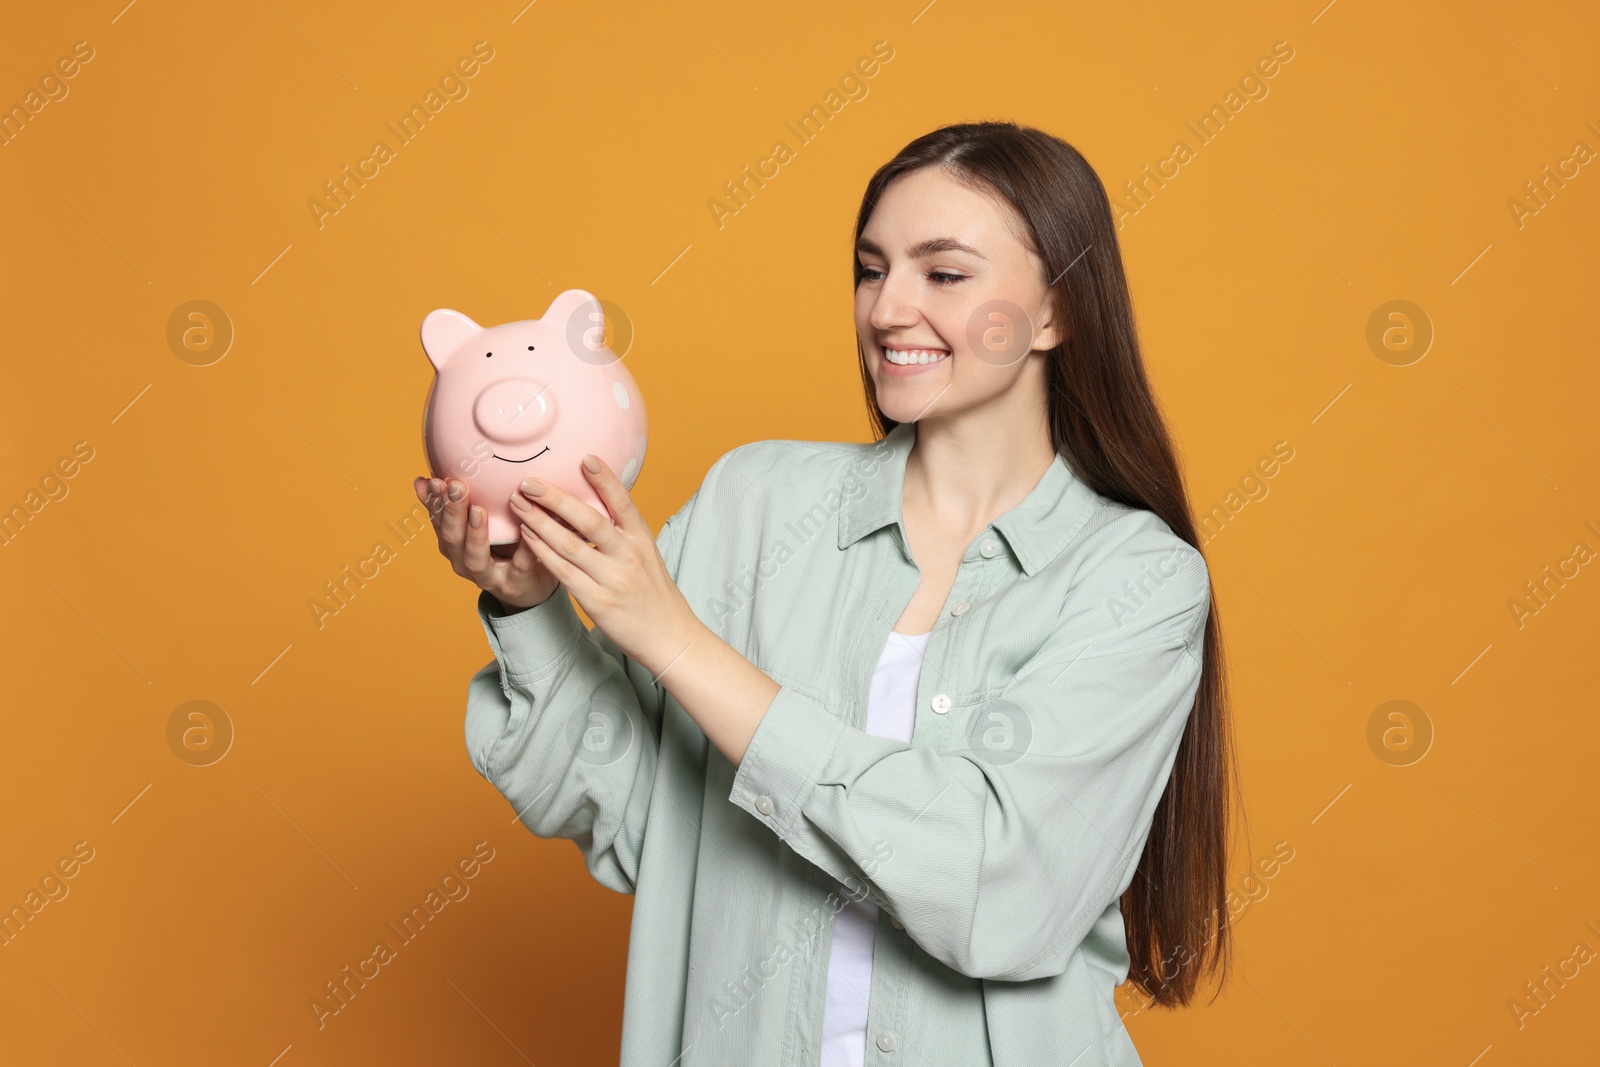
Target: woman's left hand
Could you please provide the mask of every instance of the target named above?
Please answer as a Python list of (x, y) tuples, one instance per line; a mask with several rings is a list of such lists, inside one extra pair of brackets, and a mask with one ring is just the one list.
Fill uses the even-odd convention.
[(538, 560), (557, 578), (599, 628), (628, 656), (658, 675), (689, 642), (697, 619), (667, 570), (652, 533), (616, 474), (597, 457), (585, 456), (584, 473), (616, 522), (551, 483), (535, 478), (526, 479), (510, 502), (521, 523), (521, 535)]

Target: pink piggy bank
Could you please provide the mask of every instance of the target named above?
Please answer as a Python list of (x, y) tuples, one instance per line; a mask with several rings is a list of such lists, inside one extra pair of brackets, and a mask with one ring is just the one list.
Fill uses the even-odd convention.
[(421, 326), (421, 344), (437, 373), (426, 404), (423, 425), (424, 444), (433, 477), (460, 479), (470, 487), (470, 501), (486, 509), (490, 544), (503, 545), (519, 541), (520, 523), (508, 505), (522, 480), (532, 475), (556, 485), (609, 518), (609, 512), (580, 469), (584, 453), (596, 454), (632, 489), (645, 459), (647, 425), (642, 395), (631, 374), (604, 342), (604, 317), (598, 300), (585, 290), (570, 289), (557, 296), (542, 317), (483, 328), (459, 312), (443, 308), (428, 313)]

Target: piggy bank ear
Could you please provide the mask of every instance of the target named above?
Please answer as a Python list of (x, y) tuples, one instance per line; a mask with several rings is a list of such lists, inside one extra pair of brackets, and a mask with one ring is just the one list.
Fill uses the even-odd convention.
[(453, 310), (440, 308), (431, 312), (425, 318), (421, 327), (421, 342), (430, 361), (437, 369), (442, 369), (447, 360), (472, 336), (482, 331), (480, 327), (464, 314)]
[(604, 318), (600, 303), (596, 297), (583, 289), (569, 289), (557, 296), (542, 317), (542, 321), (553, 324), (568, 337), (587, 336), (597, 328), (601, 331), (593, 336), (603, 336)]

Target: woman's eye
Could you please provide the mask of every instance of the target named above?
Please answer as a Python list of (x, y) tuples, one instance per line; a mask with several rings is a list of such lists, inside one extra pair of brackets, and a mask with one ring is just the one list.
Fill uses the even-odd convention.
[[(943, 271), (934, 271), (926, 274), (927, 278), (936, 285), (947, 286), (966, 280), (967, 276)], [(878, 269), (864, 266), (860, 268), (862, 281), (879, 281), (885, 277), (885, 272)]]

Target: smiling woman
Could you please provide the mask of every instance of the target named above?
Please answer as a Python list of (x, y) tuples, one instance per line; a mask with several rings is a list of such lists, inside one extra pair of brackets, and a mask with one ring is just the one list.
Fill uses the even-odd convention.
[[(481, 589), (477, 611), (494, 658), (469, 681), (464, 735), (470, 760), (535, 836), (573, 840), (598, 883), (636, 896), (620, 1059), (692, 1067), (856, 1067), (870, 1063), (1131, 1067), (1141, 1062), (1114, 1003), (1115, 986), (1130, 979), (1159, 1007), (1187, 1005), (1229, 946), (1226, 873), (1229, 751), (1216, 612), (1173, 449), (1143, 371), (1109, 203), (1095, 172), (1065, 141), (1006, 122), (946, 126), (912, 142), (871, 177), (854, 231), (854, 324), (873, 443), (763, 439), (726, 452), (683, 507), (653, 536), (615, 470), (593, 455), (581, 465), (598, 507), (542, 477), (526, 477), (511, 502), (522, 536), (509, 558), (491, 553), (483, 512), (457, 479), (416, 479), (418, 497), (438, 503), (439, 550)], [(1108, 626), (1106, 605), (1138, 595)]]
[[(1057, 342), (1038, 254), (1017, 219), (989, 194), (945, 168), (929, 167), (913, 171), (889, 188), (857, 240), (857, 333), (874, 392), (887, 390), (877, 402), (894, 412), (893, 421), (913, 421), (936, 414), (940, 403), (960, 407), (962, 393), (972, 392), (1011, 408), (1019, 418), (1027, 418), (1026, 406), (1041, 388), (1046, 360), (1025, 358), (1031, 353), (1049, 351)], [(942, 214), (950, 234), (923, 238), (903, 250), (906, 273), (890, 283), (890, 263), (903, 255), (886, 251), (914, 220), (923, 220)], [(963, 341), (967, 359), (952, 360), (953, 346)], [(885, 383), (914, 378), (903, 387)], [(908, 313), (922, 329), (912, 331)], [(1025, 374), (1030, 379), (1019, 389), (1016, 384)]]

